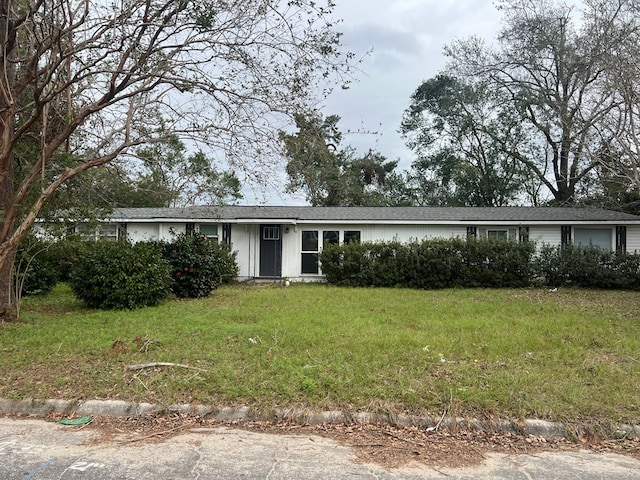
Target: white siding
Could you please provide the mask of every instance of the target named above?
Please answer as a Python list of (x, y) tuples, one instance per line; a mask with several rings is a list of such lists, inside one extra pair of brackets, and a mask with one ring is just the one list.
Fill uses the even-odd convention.
[(159, 238), (162, 240), (167, 240), (169, 241), (179, 234), (182, 234), (186, 232), (186, 223), (159, 223)]
[(536, 242), (538, 248), (545, 244), (550, 245), (559, 246), (561, 242), (561, 229), (560, 225), (554, 225), (552, 226), (533, 226), (529, 228), (529, 237), (530, 241)]
[(301, 235), (299, 234), (299, 230), (292, 225), (283, 225), (282, 246), (282, 277), (291, 278), (295, 278), (300, 275), (301, 267)]
[(134, 243), (140, 241), (155, 240), (159, 240), (158, 230), (159, 225), (156, 223), (127, 223), (127, 236), (130, 241)]
[(236, 258), (239, 269), (239, 279), (244, 280), (257, 277), (259, 274), (259, 225), (243, 225), (233, 224), (231, 227), (231, 250), (237, 252)]

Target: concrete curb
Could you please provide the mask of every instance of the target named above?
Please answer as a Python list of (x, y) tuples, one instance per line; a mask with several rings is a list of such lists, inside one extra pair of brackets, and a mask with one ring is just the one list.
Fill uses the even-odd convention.
[[(523, 421), (466, 419), (458, 417), (436, 418), (422, 416), (398, 415), (386, 413), (328, 411), (321, 412), (304, 409), (276, 409), (271, 411), (255, 410), (247, 406), (215, 408), (211, 406), (192, 404), (171, 405), (167, 407), (148, 403), (136, 403), (119, 400), (80, 400), (34, 399), (13, 400), (0, 399), (0, 415), (25, 415), (44, 416), (54, 413), (81, 416), (99, 415), (123, 417), (139, 417), (147, 414), (180, 413), (193, 415), (225, 421), (254, 421), (258, 420), (277, 421), (286, 421), (302, 424), (386, 424), (398, 426), (416, 426), (431, 430), (441, 429), (443, 430), (458, 429), (537, 436), (549, 439), (575, 438), (575, 429), (570, 432), (565, 424), (535, 419), (527, 419)], [(613, 433), (615, 438), (640, 439), (640, 425), (618, 425)]]

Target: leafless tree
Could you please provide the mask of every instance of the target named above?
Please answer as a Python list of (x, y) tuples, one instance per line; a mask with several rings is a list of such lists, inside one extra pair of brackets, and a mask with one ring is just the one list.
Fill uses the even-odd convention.
[(607, 80), (609, 89), (617, 93), (619, 100), (619, 107), (613, 110), (601, 125), (599, 131), (600, 135), (601, 153), (600, 166), (607, 176), (620, 184), (620, 188), (629, 191), (640, 192), (640, 37), (638, 33), (626, 42), (620, 42), (616, 48), (617, 63), (611, 66)]
[[(580, 9), (552, 0), (501, 0), (498, 4), (504, 15), (504, 25), (495, 48), (473, 38), (453, 43), (446, 51), (451, 59), (451, 71), (459, 75), (482, 78), (510, 97), (512, 107), (535, 134), (544, 155), (532, 157), (516, 150), (508, 152), (535, 172), (558, 203), (575, 202), (576, 189), (598, 164), (598, 153), (601, 149), (601, 129), (604, 122), (626, 102), (608, 81), (612, 72), (625, 58), (620, 46), (637, 42), (639, 26), (637, 0), (585, 0)], [(638, 63), (640, 59), (637, 55), (632, 61)]]
[[(257, 176), (271, 169), (271, 145), (277, 145), (277, 132), (294, 114), (305, 110), (334, 85), (349, 82), (352, 56), (343, 52), (332, 15), (333, 1), (285, 0), (0, 0), (0, 180), (0, 284), (0, 309), (5, 310), (12, 304), (9, 276), (13, 253), (21, 237), (27, 232), (54, 191), (71, 178), (91, 168), (102, 166), (141, 145), (165, 140), (168, 135), (178, 135), (213, 151), (236, 170)], [(29, 157), (24, 151), (36, 151)]]

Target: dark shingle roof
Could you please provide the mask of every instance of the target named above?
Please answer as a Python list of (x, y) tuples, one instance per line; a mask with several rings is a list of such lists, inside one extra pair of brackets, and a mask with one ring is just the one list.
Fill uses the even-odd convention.
[(607, 210), (590, 208), (550, 207), (321, 207), (299, 206), (195, 206), (182, 208), (134, 208), (116, 209), (112, 215), (113, 220), (127, 221), (156, 219), (161, 220), (220, 220), (229, 222), (255, 220), (273, 221), (278, 220), (332, 222), (385, 222), (396, 223), (407, 222), (412, 223), (507, 222), (629, 222), (640, 223), (640, 216)]

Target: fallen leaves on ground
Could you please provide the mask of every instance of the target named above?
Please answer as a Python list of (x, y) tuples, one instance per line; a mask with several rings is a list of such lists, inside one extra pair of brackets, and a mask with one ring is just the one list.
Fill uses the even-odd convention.
[[(452, 432), (447, 430), (431, 431), (418, 427), (396, 427), (388, 425), (364, 424), (337, 424), (303, 425), (285, 422), (253, 421), (224, 421), (196, 416), (175, 413), (170, 415), (147, 415), (129, 418), (98, 416), (89, 424), (76, 428), (89, 428), (99, 433), (93, 443), (114, 442), (125, 444), (141, 442), (162, 442), (169, 438), (195, 429), (223, 427), (263, 433), (309, 436), (317, 435), (332, 439), (340, 444), (351, 448), (361, 463), (374, 463), (389, 469), (402, 467), (414, 462), (436, 467), (467, 467), (480, 464), (493, 452), (511, 455), (539, 453), (545, 451), (573, 451), (585, 449), (598, 453), (613, 453), (632, 456), (640, 460), (640, 439), (586, 441), (580, 440), (575, 442), (565, 439), (549, 439), (542, 437), (503, 433), (461, 430)], [(58, 421), (60, 415), (51, 417)]]

